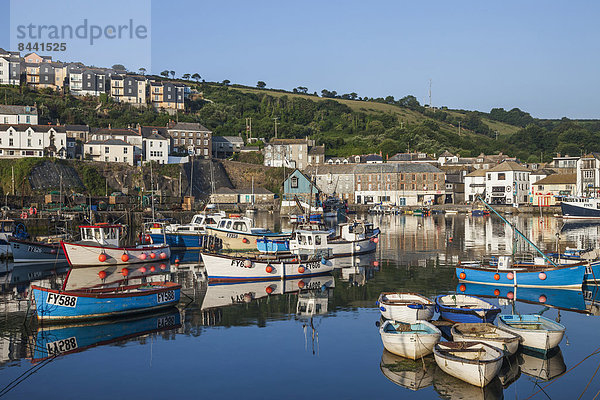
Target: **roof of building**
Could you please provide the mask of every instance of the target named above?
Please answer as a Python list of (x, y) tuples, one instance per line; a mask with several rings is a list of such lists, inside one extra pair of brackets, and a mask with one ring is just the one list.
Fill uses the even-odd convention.
[(389, 157), (388, 161), (428, 161), (437, 162), (437, 158), (435, 160), (425, 153), (398, 153), (393, 156)]
[(576, 184), (577, 180), (577, 177), (575, 173), (569, 174), (553, 174), (546, 177), (534, 183), (533, 185), (541, 185), (562, 184)]
[(90, 127), (87, 125), (72, 125), (66, 124), (68, 125), (65, 125), (67, 131), (77, 131), (88, 132), (90, 131)]
[(482, 169), (475, 169), (475, 170), (464, 176), (467, 177), (483, 177), (485, 176), (487, 171), (489, 171), (490, 170)]
[(371, 154), (367, 155), (361, 156), (361, 158), (363, 162), (374, 161), (383, 161), (383, 157), (381, 155), (377, 154)]
[(491, 172), (514, 171), (516, 171), (531, 172), (532, 171), (514, 161), (507, 160), (494, 167), (488, 170)]
[(166, 127), (146, 126), (140, 126), (142, 127), (138, 127), (138, 135), (141, 130), (141, 133), (142, 137), (147, 138), (151, 138), (151, 136), (155, 136), (157, 135), (161, 137), (155, 139), (166, 139), (168, 136), (168, 130)]
[(256, 186), (254, 188), (250, 187), (244, 188), (235, 189), (235, 193), (236, 192), (240, 194), (250, 194), (254, 193), (256, 195), (268, 194), (272, 194), (274, 193), (265, 188)]
[(551, 175), (556, 173), (556, 171), (552, 169), (546, 168), (541, 168), (531, 172), (530, 175), (544, 175), (546, 176)]
[(94, 134), (109, 135), (131, 135), (140, 136), (139, 132), (135, 130), (131, 129), (121, 129), (101, 128), (92, 128), (92, 133)]
[(0, 114), (16, 115), (21, 114), (37, 115), (37, 108), (33, 106), (8, 105), (0, 105)]
[(30, 128), (35, 132), (47, 132), (51, 129), (57, 132), (62, 132), (60, 133), (66, 132), (65, 126), (55, 125), (41, 125), (19, 124), (0, 124), (0, 131), (5, 131), (12, 127), (15, 130), (21, 132), (25, 131)]
[(307, 139), (271, 139), (269, 143), (270, 144), (275, 145), (273, 144), (280, 145), (286, 145), (303, 144), (307, 144)]
[(241, 137), (237, 136), (213, 136), (212, 140), (214, 141), (212, 142), (234, 142), (239, 143), (240, 141), (243, 145), (243, 140)]
[(211, 132), (210, 130), (199, 123), (189, 122), (171, 122), (169, 125), (168, 129), (171, 130), (197, 131), (206, 132)]
[(219, 188), (215, 190), (214, 194), (237, 194), (237, 192), (233, 189), (226, 187), (219, 187)]
[(324, 155), (325, 153), (325, 146), (323, 145), (319, 146), (314, 146), (310, 149), (308, 154), (311, 155)]
[(442, 157), (454, 157), (454, 154), (451, 153), (447, 150), (446, 150), (439, 156)]
[(107, 139), (105, 140), (91, 140), (85, 143), (87, 145), (96, 145), (100, 144), (109, 145), (132, 146), (134, 146), (120, 139)]

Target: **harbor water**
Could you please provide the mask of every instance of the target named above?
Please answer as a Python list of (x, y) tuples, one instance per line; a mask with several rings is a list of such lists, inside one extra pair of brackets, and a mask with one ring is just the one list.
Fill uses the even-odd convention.
[[(332, 275), (282, 281), (209, 285), (198, 253), (174, 254), (162, 277), (183, 284), (182, 299), (177, 308), (120, 319), (64, 325), (38, 325), (32, 318), (27, 303), (31, 284), (59, 288), (65, 278), (67, 267), (52, 265), (14, 265), (7, 263), (0, 265), (0, 397), (11, 399), (40, 398), (82, 399), (163, 398), (259, 399), (279, 397), (295, 399), (314, 398), (492, 399), (595, 398), (600, 392), (600, 378), (597, 373), (600, 362), (600, 294), (595, 286), (584, 286), (582, 290), (508, 288), (469, 284), (462, 286), (455, 277), (455, 265), (461, 260), (477, 260), (484, 256), (532, 251), (510, 228), (494, 216), (474, 217), (469, 215), (393, 216), (365, 216), (382, 229), (376, 253), (335, 260), (337, 268)], [(566, 334), (558, 348), (546, 355), (522, 350), (505, 362), (499, 376), (482, 390), (441, 372), (431, 356), (413, 362), (384, 351), (377, 326), (381, 315), (375, 303), (381, 291), (417, 292), (432, 298), (439, 294), (462, 293), (480, 296), (500, 307), (504, 313), (539, 313), (566, 326)], [(598, 248), (600, 224), (578, 222), (568, 223), (553, 217), (507, 215), (525, 235), (547, 252), (567, 247)], [(274, 229), (288, 228), (287, 223), (268, 213), (257, 213), (257, 225)]]

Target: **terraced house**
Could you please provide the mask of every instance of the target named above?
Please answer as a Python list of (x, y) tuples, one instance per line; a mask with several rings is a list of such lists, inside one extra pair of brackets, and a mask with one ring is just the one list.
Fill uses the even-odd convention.
[(146, 77), (140, 76), (117, 74), (115, 74), (110, 77), (110, 93), (112, 98), (117, 102), (122, 103), (126, 103), (138, 106), (143, 106), (147, 105), (147, 84), (148, 82)]
[(65, 126), (43, 125), (11, 124), (0, 124), (0, 158), (44, 157), (45, 156), (64, 158), (69, 158), (66, 130)]
[(185, 99), (189, 96), (190, 89), (187, 85), (164, 81), (150, 82), (150, 100), (153, 107), (158, 110), (163, 109), (169, 112), (174, 112), (177, 110), (185, 110)]
[(11, 52), (0, 48), (0, 84), (20, 85), (22, 68), (21, 67), (21, 60), (18, 52)]
[(171, 139), (172, 143), (171, 148), (180, 150), (178, 152), (186, 152), (202, 158), (210, 159), (212, 156), (212, 131), (211, 131), (199, 123), (177, 122), (170, 121), (167, 128), (168, 135)]

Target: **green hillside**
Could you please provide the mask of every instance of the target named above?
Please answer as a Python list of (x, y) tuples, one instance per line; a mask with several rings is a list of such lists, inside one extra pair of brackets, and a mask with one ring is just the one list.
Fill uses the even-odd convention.
[(215, 135), (246, 135), (246, 118), (252, 118), (252, 136), (269, 139), (274, 136), (274, 119), (277, 118), (279, 138), (310, 138), (326, 146), (327, 155), (336, 156), (381, 152), (385, 156), (410, 149), (438, 154), (446, 150), (466, 156), (502, 152), (530, 161), (549, 160), (557, 152), (574, 155), (589, 151), (600, 151), (600, 121), (539, 120), (520, 110), (493, 109), (488, 113), (475, 111), (443, 109), (432, 110), (424, 107), (411, 95), (397, 100), (391, 96), (375, 99), (358, 99), (356, 94), (338, 96), (335, 92), (323, 91), (324, 98), (313, 94), (258, 88), (220, 83), (182, 81), (194, 89), (185, 113), (173, 116), (146, 108), (138, 109), (128, 105), (113, 103), (108, 96), (79, 98), (55, 93), (47, 89), (38, 92), (26, 87), (0, 87), (0, 99), (6, 99), (7, 104), (38, 104), (42, 123), (86, 124), (103, 127), (125, 127), (137, 124), (163, 126), (171, 119), (201, 123), (211, 129)]

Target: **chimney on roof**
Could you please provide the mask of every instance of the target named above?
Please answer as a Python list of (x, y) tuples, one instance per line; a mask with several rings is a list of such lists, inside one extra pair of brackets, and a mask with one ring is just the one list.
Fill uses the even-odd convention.
[(111, 125), (109, 122), (108, 129), (110, 130), (111, 129)]
[(557, 157), (560, 158), (561, 157), (561, 153), (557, 153)]
[(141, 124), (140, 126), (139, 122), (137, 126), (139, 135), (143, 135), (142, 134)]

